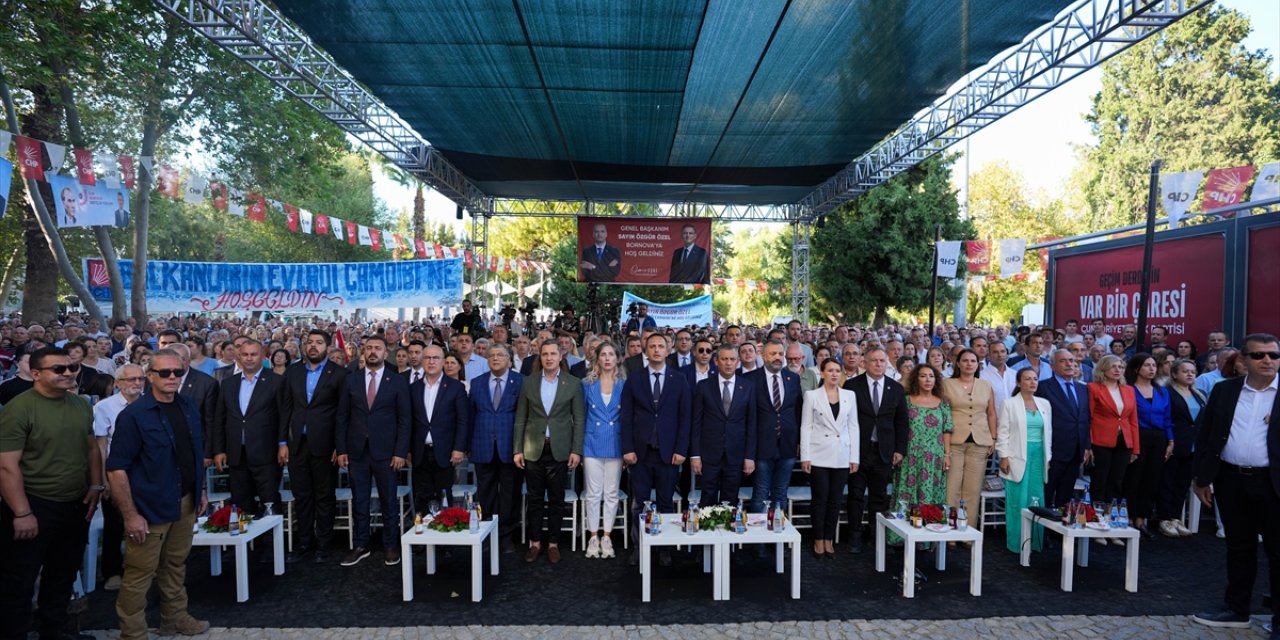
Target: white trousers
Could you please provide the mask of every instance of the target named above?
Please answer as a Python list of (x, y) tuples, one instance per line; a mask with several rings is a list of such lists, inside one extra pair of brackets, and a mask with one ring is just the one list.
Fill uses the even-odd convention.
[(611, 532), (615, 522), (618, 506), (619, 483), (622, 470), (622, 458), (596, 458), (588, 457), (583, 460), (585, 488), (583, 499), (585, 508), (584, 528), (589, 535), (602, 529), (607, 533)]

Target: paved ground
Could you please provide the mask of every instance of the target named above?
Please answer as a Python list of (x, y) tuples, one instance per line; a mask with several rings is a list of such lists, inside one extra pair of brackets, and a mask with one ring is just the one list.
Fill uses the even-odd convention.
[[(581, 626), (554, 627), (548, 626), (504, 627), (500, 626), (304, 629), (235, 629), (217, 628), (198, 638), (212, 640), (340, 640), (363, 638), (382, 640), (409, 640), (419, 638), (452, 638), (470, 640), (555, 637), (560, 640), (636, 639), (662, 637), (687, 639), (708, 638), (806, 638), (811, 640), (877, 638), (974, 638), (989, 634), (1005, 638), (1141, 639), (1156, 638), (1217, 640), (1266, 638), (1258, 623), (1250, 630), (1214, 630), (1193, 623), (1185, 616), (1118, 617), (1048, 616), (952, 620), (867, 620), (796, 622), (764, 622), (747, 624), (595, 627)], [(111, 639), (118, 637), (118, 632), (94, 632), (98, 638)]]

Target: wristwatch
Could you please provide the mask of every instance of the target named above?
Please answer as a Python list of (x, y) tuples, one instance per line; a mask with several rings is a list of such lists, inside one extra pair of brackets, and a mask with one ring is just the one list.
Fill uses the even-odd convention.
[(106, 486), (102, 484), (95, 484), (89, 486), (89, 490), (97, 492), (103, 492), (106, 490)]

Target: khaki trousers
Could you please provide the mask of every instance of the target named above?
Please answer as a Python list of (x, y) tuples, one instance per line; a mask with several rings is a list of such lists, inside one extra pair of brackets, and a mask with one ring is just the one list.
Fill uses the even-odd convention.
[(947, 475), (947, 496), (948, 504), (955, 508), (963, 497), (968, 512), (971, 526), (981, 509), (981, 491), (985, 473), (989, 447), (972, 442), (952, 443), (949, 457), (950, 465)]
[(186, 560), (190, 552), (196, 515), (193, 498), (189, 495), (182, 499), (180, 520), (172, 523), (149, 524), (150, 533), (141, 545), (127, 538), (122, 583), (116, 606), (122, 640), (144, 639), (148, 637), (146, 617), (147, 594), (154, 578), (160, 593), (161, 625), (179, 620), (187, 615), (188, 600), (185, 585)]

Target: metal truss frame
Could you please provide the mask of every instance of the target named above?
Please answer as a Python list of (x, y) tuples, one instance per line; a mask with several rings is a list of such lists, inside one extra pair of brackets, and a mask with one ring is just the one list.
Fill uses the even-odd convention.
[(251, 67), (296, 98), (302, 101), (399, 167), (466, 208), (474, 211), (485, 210), (486, 195), (439, 152), (337, 64), (302, 32), (262, 0), (152, 0), (155, 4)]
[(938, 153), (979, 130), (1207, 4), (1210, 0), (1083, 0), (1025, 39), (1020, 45), (991, 61), (968, 83), (948, 93), (816, 189), (799, 203), (806, 216), (820, 216)]
[(812, 224), (809, 220), (798, 220), (792, 223), (793, 244), (792, 263), (793, 267), (792, 278), (792, 317), (800, 320), (805, 325), (809, 325), (810, 307), (810, 255)]
[(713, 204), (709, 203), (565, 201), (495, 198), (490, 200), (489, 212), (494, 215), (518, 217), (552, 217), (569, 218), (581, 216), (592, 216), (621, 217), (641, 215), (654, 218), (704, 217), (719, 221), (741, 221), (750, 222), (789, 223), (799, 219), (798, 207), (792, 204), (774, 205)]

